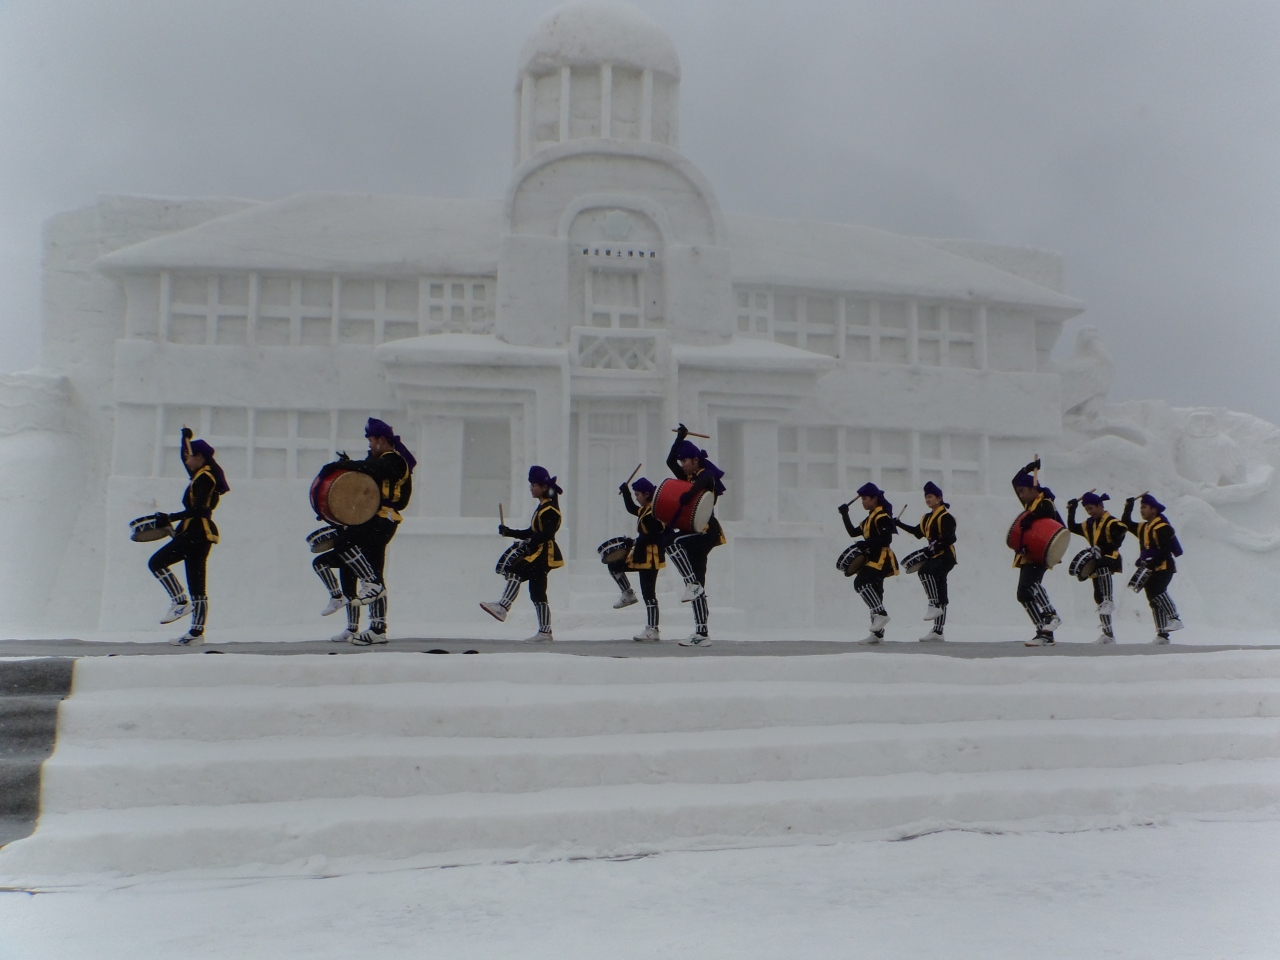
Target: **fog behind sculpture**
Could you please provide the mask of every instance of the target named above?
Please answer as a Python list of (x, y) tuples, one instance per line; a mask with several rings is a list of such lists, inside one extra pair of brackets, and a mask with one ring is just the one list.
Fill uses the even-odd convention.
[(1095, 329), (1082, 330), (1070, 361), (1049, 360), (1063, 323), (1086, 310), (1064, 290), (1062, 260), (1052, 253), (972, 241), (912, 238), (854, 225), (737, 216), (722, 212), (712, 185), (680, 152), (680, 57), (658, 24), (626, 4), (585, 2), (553, 10), (533, 31), (520, 56), (513, 93), (515, 166), (505, 197), (474, 200), (311, 193), (269, 203), (112, 197), (54, 218), (47, 229), (43, 369), (0, 378), (0, 539), (23, 547), (0, 554), (0, 625), (13, 632), (151, 629), (157, 601), (142, 549), (127, 539), (127, 520), (178, 500), (184, 475), (176, 447), (184, 423), (213, 443), (234, 487), (218, 511), (224, 539), (211, 558), (212, 627), (310, 623), (318, 601), (304, 536), (317, 525), (306, 501), (308, 482), (337, 449), (363, 450), (362, 426), (370, 414), (391, 421), (419, 456), (414, 503), (391, 552), (393, 633), (479, 618), (475, 603), (492, 588), (498, 502), (514, 515), (525, 509), (524, 468), (537, 461), (561, 476), (570, 575), (553, 584), (558, 606), (590, 623), (609, 588), (594, 547), (630, 528), (615, 489), (638, 461), (659, 472), (676, 421), (704, 431), (731, 491), (717, 508), (731, 542), (710, 586), (713, 604), (758, 627), (844, 626), (861, 610), (833, 562), (847, 540), (833, 507), (870, 479), (916, 514), (924, 481), (941, 485), (961, 526), (951, 623), (1018, 623), (1003, 537), (1017, 509), (1007, 479), (1037, 452), (1061, 501), (1096, 486), (1117, 500), (1150, 489), (1163, 499), (1187, 549), (1177, 588), (1188, 622), (1203, 621), (1211, 596), (1217, 625), (1271, 626), (1280, 608), (1269, 586), (1280, 573), (1280, 505), (1275, 488), (1280, 429), (1242, 413), (1107, 399), (1116, 366)]

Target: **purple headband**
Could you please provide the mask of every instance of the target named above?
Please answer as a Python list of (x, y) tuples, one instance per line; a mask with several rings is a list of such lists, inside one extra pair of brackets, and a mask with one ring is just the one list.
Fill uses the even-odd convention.
[(655, 489), (655, 485), (645, 477), (641, 477), (631, 484), (631, 488), (638, 493), (651, 496)]
[(202, 457), (214, 476), (216, 488), (220, 495), (227, 493), (230, 489), (223, 470), (214, 458), (215, 449), (204, 439), (191, 439), (190, 430), (183, 433), (183, 456), (197, 455)]
[(1144, 493), (1141, 498), (1142, 503), (1162, 514), (1165, 512), (1166, 507), (1153, 496), (1148, 493)]
[(924, 485), (923, 490), (924, 494), (936, 496), (941, 500), (943, 497), (943, 492), (941, 488), (936, 485), (933, 481), (929, 481)]
[(545, 486), (554, 491), (557, 496), (564, 492), (562, 488), (557, 484), (557, 477), (551, 475), (547, 469), (539, 465), (534, 465), (530, 467), (528, 474), (528, 482)]
[(1104, 493), (1100, 495), (1090, 491), (1082, 495), (1080, 499), (1081, 503), (1087, 505), (1100, 505), (1104, 502), (1110, 499), (1109, 495)]
[(390, 441), (394, 449), (406, 462), (411, 473), (416, 466), (417, 460), (402, 442), (400, 437), (394, 433), (393, 428), (386, 422), (376, 418), (370, 417), (367, 422), (365, 430), (365, 438), (380, 437)]

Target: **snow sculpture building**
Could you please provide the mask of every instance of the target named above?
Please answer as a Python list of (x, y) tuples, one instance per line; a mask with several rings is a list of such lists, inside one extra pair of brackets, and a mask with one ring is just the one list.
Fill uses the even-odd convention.
[(393, 626), (481, 617), (475, 602), (493, 591), (498, 503), (513, 517), (528, 510), (523, 471), (537, 461), (562, 478), (570, 574), (551, 578), (563, 612), (566, 592), (602, 590), (594, 546), (631, 528), (615, 489), (639, 461), (657, 479), (677, 420), (710, 435), (713, 458), (728, 471), (730, 493), (718, 508), (731, 542), (712, 562), (712, 603), (769, 624), (839, 624), (864, 614), (831, 564), (845, 536), (833, 507), (869, 478), (920, 511), (919, 485), (932, 478), (946, 490), (963, 527), (955, 618), (1017, 619), (1002, 541), (1013, 512), (1007, 478), (1036, 451), (1050, 455), (1063, 434), (1060, 378), (1048, 359), (1063, 323), (1084, 307), (1062, 292), (1062, 263), (1054, 254), (966, 241), (919, 240), (859, 226), (724, 215), (705, 176), (679, 151), (680, 60), (668, 37), (640, 11), (617, 3), (580, 2), (552, 11), (524, 44), (515, 86), (515, 170), (501, 200), (303, 194), (272, 203), (115, 197), (56, 218), (48, 227), (44, 375), (6, 380), (12, 434), (38, 406), (50, 441), (22, 457), (46, 465), (9, 499), (33, 504), (53, 480), (74, 492), (72, 510), (8, 510), (8, 533), (59, 546), (16, 602), (43, 623), (133, 629), (152, 623), (158, 597), (126, 521), (176, 499), (183, 476), (175, 445), (183, 423), (213, 443), (234, 487), (217, 514), (224, 536), (210, 563), (215, 626), (304, 622), (320, 598), (303, 540), (315, 523), (305, 500), (309, 481), (335, 450), (361, 451), (364, 418), (375, 414), (395, 424), (419, 458), (413, 506), (392, 547)]

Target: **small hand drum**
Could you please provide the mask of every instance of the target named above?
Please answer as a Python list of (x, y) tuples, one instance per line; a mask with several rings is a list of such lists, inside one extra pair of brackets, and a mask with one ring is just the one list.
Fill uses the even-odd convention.
[(624, 560), (634, 547), (634, 539), (626, 537), (616, 537), (607, 540), (598, 547), (598, 553), (602, 563), (607, 565)]
[(1136, 593), (1141, 593), (1149, 580), (1152, 572), (1150, 568), (1145, 566), (1140, 566), (1135, 570), (1128, 583), (1129, 589)]
[(860, 541), (847, 547), (839, 556), (835, 567), (847, 577), (853, 577), (867, 561), (865, 543)]
[(136, 542), (150, 542), (173, 536), (174, 530), (167, 520), (163, 525), (159, 522), (157, 514), (138, 518), (130, 522), (130, 539)]
[(340, 533), (340, 529), (332, 525), (327, 525), (310, 533), (306, 539), (312, 553), (317, 554), (326, 552), (332, 549)]
[(1078, 553), (1073, 559), (1069, 567), (1069, 572), (1080, 581), (1086, 581), (1092, 577), (1098, 565), (1099, 554), (1096, 548), (1090, 547)]
[(505, 578), (511, 577), (517, 564), (522, 561), (529, 551), (530, 541), (522, 540), (514, 543), (505, 549), (495, 566), (495, 572)]
[(930, 558), (930, 548), (921, 548), (906, 555), (901, 562), (901, 566), (902, 570), (909, 574), (913, 574), (917, 572), (922, 565)]

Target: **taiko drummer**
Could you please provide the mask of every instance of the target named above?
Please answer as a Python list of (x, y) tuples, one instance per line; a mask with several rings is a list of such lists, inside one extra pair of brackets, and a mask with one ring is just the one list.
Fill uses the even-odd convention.
[[(1034, 637), (1025, 646), (1046, 646), (1055, 644), (1054, 631), (1061, 625), (1061, 621), (1041, 581), (1049, 568), (1042, 563), (1035, 562), (1027, 553), (1024, 546), (1015, 556), (1013, 564), (1020, 571), (1016, 599), (1023, 606), (1036, 629)], [(1019, 522), (1023, 532), (1029, 531), (1037, 519), (1048, 518), (1062, 525), (1062, 520), (1056, 508), (1052, 491), (1040, 485), (1037, 476), (1041, 461), (1036, 460), (1026, 466), (1011, 481), (1015, 493), (1025, 510)]]
[[(681, 602), (692, 602), (695, 621), (695, 632), (679, 643), (683, 646), (709, 646), (709, 609), (706, 588), (707, 561), (711, 550), (727, 542), (721, 525), (713, 514), (704, 532), (678, 531), (669, 535), (668, 555), (684, 580), (686, 588)], [(708, 459), (707, 452), (688, 440), (689, 431), (684, 424), (679, 424), (666, 462), (674, 477), (688, 481), (692, 487), (680, 496), (680, 506), (687, 506), (699, 492), (705, 491), (715, 498), (723, 496), (726, 490), (722, 480), (724, 472)]]
[(879, 644), (884, 638), (890, 618), (884, 604), (884, 580), (899, 573), (899, 567), (891, 545), (896, 528), (891, 505), (885, 497), (884, 491), (869, 481), (856, 491), (868, 516), (856, 527), (849, 518), (849, 503), (841, 504), (838, 508), (846, 529), (851, 537), (860, 537), (866, 559), (855, 575), (854, 586), (868, 607), (871, 620), (871, 632), (858, 643), (866, 645)]
[[(378, 483), (380, 501), (378, 511), (366, 522), (341, 528), (332, 548), (314, 558), (313, 567), (329, 591), (331, 600), (321, 614), (327, 616), (346, 607), (347, 628), (330, 639), (337, 642), (347, 641), (360, 646), (387, 643), (387, 589), (384, 577), (387, 547), (397, 530), (412, 494), (412, 474), (417, 462), (390, 425), (378, 418), (368, 418), (365, 431), (369, 452), (364, 460), (353, 460), (342, 454), (339, 460), (345, 468), (367, 474)], [(362, 632), (359, 624), (361, 606), (369, 606), (369, 628)]]
[[(178, 522), (171, 541), (150, 557), (148, 564), (151, 572), (167, 591), (172, 604), (160, 623), (170, 623), (190, 614), (189, 628), (183, 636), (169, 642), (183, 646), (202, 644), (208, 609), (206, 566), (211, 546), (219, 541), (219, 531), (212, 517), (222, 495), (230, 490), (223, 471), (214, 458), (214, 449), (203, 439), (193, 439), (193, 431), (183, 426), (181, 436), (181, 455), (190, 479), (182, 498), (183, 512), (171, 514), (157, 513), (154, 520), (163, 527)], [(169, 567), (179, 561), (184, 562), (189, 595)]]
[(918, 538), (927, 540), (925, 559), (916, 570), (929, 602), (924, 619), (932, 621), (932, 629), (920, 638), (920, 642), (941, 642), (945, 640), (944, 630), (949, 602), (947, 577), (956, 564), (956, 521), (949, 511), (949, 504), (944, 501), (942, 489), (930, 480), (922, 487), (928, 512), (922, 516), (919, 524), (914, 526), (895, 519), (896, 527)]
[[(1115, 609), (1113, 575), (1122, 572), (1122, 560), (1119, 549), (1126, 535), (1126, 527), (1106, 510), (1105, 502), (1110, 499), (1108, 494), (1088, 491), (1081, 498), (1068, 500), (1067, 528), (1070, 532), (1083, 537), (1089, 545), (1093, 566), (1088, 576), (1092, 583), (1094, 600), (1099, 618), (1101, 631), (1095, 643), (1107, 645), (1115, 643), (1113, 616)], [(1081, 524), (1076, 521), (1076, 510), (1082, 504), (1088, 518)]]
[(637, 518), (637, 532), (632, 548), (623, 559), (609, 564), (608, 570), (623, 593), (613, 608), (619, 609), (635, 604), (637, 600), (628, 575), (628, 571), (637, 571), (646, 608), (646, 627), (632, 639), (639, 642), (660, 642), (659, 607), (656, 590), (658, 572), (665, 567), (665, 552), (663, 544), (665, 525), (653, 513), (654, 484), (642, 476), (629, 486), (625, 482), (619, 485), (619, 494), (623, 497), (626, 511)]
[(1140, 570), (1134, 577), (1137, 588), (1145, 591), (1157, 631), (1153, 644), (1170, 644), (1169, 634), (1185, 627), (1167, 590), (1176, 571), (1175, 558), (1181, 556), (1183, 551), (1175, 531), (1165, 514), (1165, 506), (1148, 492), (1138, 499), (1141, 522), (1132, 521), (1132, 513), (1136, 498), (1126, 498), (1121, 521), (1137, 538), (1141, 552), (1136, 565)]
[(525, 642), (550, 642), (554, 640), (547, 586), (548, 573), (565, 565), (563, 555), (555, 539), (562, 522), (559, 497), (564, 491), (545, 467), (535, 465), (530, 467), (528, 478), (530, 494), (537, 502), (528, 529), (514, 529), (500, 523), (499, 535), (523, 541), (523, 556), (514, 563), (506, 573), (507, 581), (503, 596), (497, 601), (480, 603), (481, 608), (500, 621), (504, 622), (518, 594), (520, 583), (528, 581), (529, 595), (537, 614), (538, 631)]

